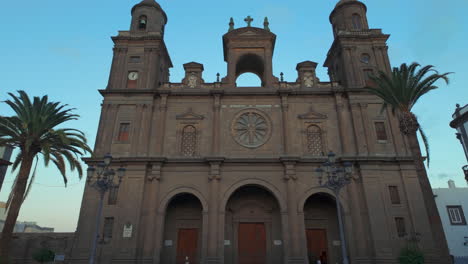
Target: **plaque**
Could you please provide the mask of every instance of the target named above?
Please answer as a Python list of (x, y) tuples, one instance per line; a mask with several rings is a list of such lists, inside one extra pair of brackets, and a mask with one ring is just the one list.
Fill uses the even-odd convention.
[(128, 223), (124, 225), (123, 232), (123, 238), (131, 238), (132, 236), (133, 227), (132, 224)]

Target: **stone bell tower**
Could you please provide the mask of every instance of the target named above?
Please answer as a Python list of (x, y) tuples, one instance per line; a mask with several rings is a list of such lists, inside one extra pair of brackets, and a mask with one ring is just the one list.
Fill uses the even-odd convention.
[(173, 66), (164, 41), (164, 31), (167, 21), (167, 17), (164, 11), (158, 3), (153, 0), (144, 0), (132, 8), (131, 12), (132, 16), (130, 31), (119, 31), (119, 35), (111, 38), (115, 42), (114, 51), (114, 56), (108, 85), (107, 89), (123, 90), (130, 89), (155, 89), (164, 83), (169, 81), (169, 69)]
[(265, 18), (264, 29), (250, 26), (253, 20), (250, 16), (244, 20), (247, 22), (247, 27), (235, 29), (232, 19), (231, 20), (229, 31), (223, 37), (224, 59), (227, 63), (227, 75), (221, 82), (226, 86), (236, 86), (236, 80), (241, 74), (249, 72), (255, 74), (261, 79), (262, 87), (267, 87), (271, 88), (278, 85), (279, 79), (273, 76), (272, 60), (276, 39), (276, 35), (270, 32), (268, 19)]
[(376, 74), (380, 71), (390, 72), (390, 64), (387, 51), (388, 49), (386, 42), (390, 35), (383, 34), (381, 29), (370, 29), (368, 23), (366, 14), (368, 9), (362, 2), (355, 0), (340, 0), (330, 15), (330, 21), (333, 27), (334, 41), (329, 51), (324, 66), (328, 68), (330, 78), (333, 82), (337, 82), (349, 88), (361, 88), (370, 84), (369, 75)]

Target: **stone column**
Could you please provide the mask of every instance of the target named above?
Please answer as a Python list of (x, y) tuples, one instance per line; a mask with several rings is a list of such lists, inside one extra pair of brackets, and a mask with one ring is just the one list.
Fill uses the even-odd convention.
[(150, 141), (149, 137), (150, 133), (151, 125), (151, 121), (153, 112), (153, 108), (152, 105), (148, 104), (143, 104), (142, 119), (139, 135), (139, 140), (137, 152), (137, 156), (141, 157), (148, 156), (148, 148)]
[(357, 68), (354, 67), (352, 52), (355, 50), (355, 47), (349, 46), (344, 46), (343, 48), (344, 64), (346, 65), (350, 65), (351, 67), (346, 69), (345, 71), (347, 82), (348, 89), (349, 88), (353, 88), (357, 87), (357, 77), (358, 79), (357, 72)]
[(126, 88), (127, 72), (127, 55), (128, 49), (126, 48), (119, 48), (119, 57), (118, 64), (115, 77), (115, 89), (124, 89)]
[(283, 151), (284, 155), (288, 155), (290, 151), (290, 147), (289, 132), (288, 111), (289, 107), (288, 100), (288, 92), (284, 91), (280, 94), (281, 98), (281, 102), (282, 118), (282, 128), (283, 138), (282, 136), (283, 142)]
[(220, 257), (218, 253), (218, 226), (219, 202), (220, 198), (219, 193), (219, 182), (221, 179), (221, 173), (220, 169), (221, 165), (224, 160), (223, 158), (209, 158), (207, 159), (210, 164), (210, 173), (209, 177), (210, 185), (208, 220), (208, 242), (206, 262), (210, 264), (221, 263)]
[(219, 155), (220, 149), (220, 120), (221, 98), (221, 92), (219, 91), (214, 91), (214, 98), (213, 107), (214, 115), (213, 113), (212, 135), (213, 133), (212, 142), (212, 155), (216, 156)]
[(141, 104), (137, 104), (135, 114), (136, 112), (134, 123), (133, 132), (134, 130), (133, 136), (131, 139), (131, 144), (130, 155), (133, 157), (137, 156), (137, 152), (141, 135), (140, 136), (141, 130), (143, 111), (143, 105)]
[(102, 152), (103, 154), (108, 153), (112, 152), (111, 151), (112, 142), (114, 137), (114, 131), (116, 124), (115, 124), (119, 107), (119, 105), (113, 104), (109, 104), (107, 117), (106, 117), (104, 122), (105, 130), (106, 131), (101, 134), (105, 137), (102, 140)]
[(156, 215), (158, 210), (159, 200), (159, 191), (161, 175), (161, 171), (164, 160), (162, 159), (152, 164), (151, 164), (147, 171), (144, 185), (144, 192), (141, 209), (142, 208), (139, 225), (137, 226), (138, 230), (138, 249), (141, 253), (139, 255), (141, 259), (142, 263), (152, 263), (153, 259), (153, 253), (155, 248), (156, 224)]
[[(299, 216), (297, 208), (297, 196), (296, 183), (297, 179), (296, 172), (296, 164), (299, 158), (293, 157), (284, 157), (280, 159), (283, 163), (285, 171), (284, 174), (284, 179), (287, 185), (287, 190), (288, 222), (287, 228), (289, 229), (289, 252), (285, 252), (288, 256), (288, 263), (304, 263), (306, 257), (302, 255), (300, 243), (301, 239), (299, 227)], [(283, 229), (285, 226), (283, 223)]]
[(145, 48), (145, 55), (148, 59), (148, 64), (144, 66), (146, 66), (146, 81), (144, 84), (140, 85), (140, 88), (144, 88), (151, 89), (155, 88), (156, 73), (157, 74), (159, 74), (159, 69), (155, 68), (156, 65), (160, 65), (156, 62), (159, 50), (158, 49), (153, 47), (154, 48)]
[(362, 135), (365, 133), (364, 130), (363, 126), (361, 113), (359, 103), (351, 103), (352, 120), (353, 122), (354, 130), (356, 137), (357, 148), (357, 152), (359, 156), (364, 156), (368, 155), (368, 148), (365, 137), (360, 136), (358, 135)]
[(373, 129), (373, 125), (372, 127), (368, 115), (368, 104), (366, 103), (359, 103), (362, 120), (362, 124), (363, 126), (364, 132), (363, 136), (365, 137), (367, 145), (368, 153), (368, 155), (375, 155), (375, 144), (373, 139), (371, 135), (370, 129)]
[(97, 156), (102, 156), (104, 155), (102, 150), (103, 146), (103, 143), (105, 139), (103, 135), (104, 135), (105, 123), (109, 112), (110, 104), (102, 104), (101, 107), (101, 112), (99, 124), (95, 142), (95, 147), (94, 151)]
[(168, 94), (161, 94), (160, 96), (159, 115), (159, 119), (157, 123), (157, 128), (159, 128), (159, 133), (156, 134), (155, 147), (157, 155), (162, 156), (163, 156), (164, 148), (164, 141), (166, 124), (167, 108), (167, 102)]

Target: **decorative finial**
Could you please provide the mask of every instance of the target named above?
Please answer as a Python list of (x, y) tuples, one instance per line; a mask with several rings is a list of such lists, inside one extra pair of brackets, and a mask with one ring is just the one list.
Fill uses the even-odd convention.
[(264, 22), (263, 26), (264, 24), (264, 30), (270, 31), (268, 17), (265, 17)]
[(234, 30), (234, 24), (235, 26), (234, 21), (234, 20), (231, 16), (230, 20), (228, 33), (229, 32), (231, 31)]
[(280, 74), (280, 81), (283, 82), (284, 82), (284, 74), (282, 71)]
[(216, 79), (219, 84), (220, 80), (220, 73), (218, 73), (216, 74), (217, 78), (218, 79)]
[(460, 104), (456, 104), (456, 107), (459, 108), (460, 108)]
[(251, 24), (254, 19), (249, 15), (248, 17), (243, 20), (247, 23), (247, 27), (251, 27)]

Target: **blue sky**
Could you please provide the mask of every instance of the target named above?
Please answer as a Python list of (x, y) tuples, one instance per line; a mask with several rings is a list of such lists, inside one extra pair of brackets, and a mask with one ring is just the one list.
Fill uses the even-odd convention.
[[(96, 90), (106, 88), (112, 56), (112, 43), (110, 36), (116, 35), (118, 30), (128, 30), (130, 22), (130, 8), (138, 2), (134, 0), (65, 1), (51, 0), (38, 1), (27, 0), (23, 1), (3, 1), (0, 5), (0, 30), (2, 34), (0, 64), (0, 100), (4, 100), (9, 92), (22, 89), (33, 95), (49, 95), (51, 99), (71, 105), (82, 118), (78, 121), (69, 123), (68, 127), (77, 127), (84, 130), (93, 146), (99, 117), (101, 97)], [(451, 77), (451, 84), (431, 93), (421, 100), (415, 110), (431, 142), (432, 163), (429, 172), (433, 187), (445, 187), (447, 180), (454, 179), (460, 187), (465, 185), (460, 167), (466, 163), (462, 148), (454, 136), (455, 131), (448, 126), (456, 103), (468, 104), (467, 82), (468, 56), (468, 23), (465, 12), (468, 8), (468, 2), (464, 0), (439, 1), (433, 0), (367, 0), (369, 25), (373, 28), (382, 28), (385, 33), (392, 34), (389, 43), (389, 53), (392, 65), (397, 66), (404, 62), (436, 65), (438, 70), (445, 72), (456, 72)], [(179, 82), (184, 74), (182, 64), (191, 61), (203, 63), (205, 67), (204, 79), (209, 82), (215, 81), (217, 71), (225, 75), (226, 67), (222, 54), (222, 35), (227, 32), (229, 19), (233, 16), (237, 27), (245, 26), (243, 19), (250, 14), (254, 19), (253, 26), (261, 27), (264, 16), (269, 16), (271, 31), (278, 35), (274, 59), (274, 74), (284, 72), (286, 81), (293, 81), (296, 77), (295, 65), (304, 60), (315, 61), (322, 65), (332, 41), (332, 33), (328, 18), (335, 4), (336, 0), (246, 0), (226, 1), (160, 0), (169, 18), (165, 38), (174, 66), (171, 72), (171, 81)], [(55, 227), (57, 231), (75, 231), (85, 180), (80, 181), (75, 172), (69, 175), (69, 188), (64, 188), (59, 173), (54, 169), (40, 167), (33, 190), (23, 206), (19, 219), (25, 221), (37, 221), (40, 225)], [(14, 174), (8, 173), (0, 197), (0, 201), (6, 200)], [(326, 69), (321, 67), (317, 72), (322, 81), (327, 81)], [(0, 104), (0, 112), (6, 116), (10, 113), (5, 104)]]

